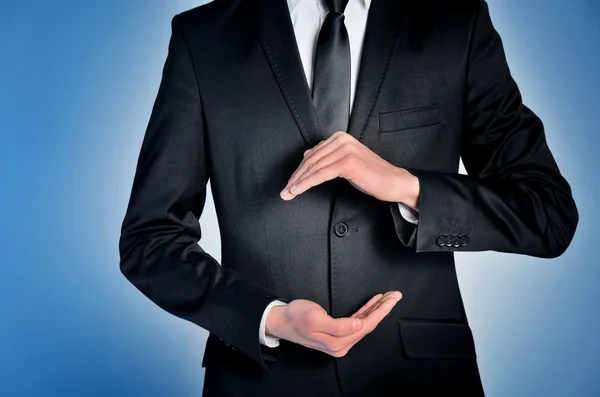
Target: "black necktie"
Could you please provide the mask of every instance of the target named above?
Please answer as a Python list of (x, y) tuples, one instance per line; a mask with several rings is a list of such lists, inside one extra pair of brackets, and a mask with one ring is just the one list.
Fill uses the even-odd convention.
[(325, 21), (320, 30), (317, 42), (313, 75), (312, 98), (320, 125), (325, 138), (329, 137), (338, 130), (347, 131), (350, 113), (350, 48), (347, 30), (344, 24), (344, 10), (348, 0), (324, 0), (329, 10)]

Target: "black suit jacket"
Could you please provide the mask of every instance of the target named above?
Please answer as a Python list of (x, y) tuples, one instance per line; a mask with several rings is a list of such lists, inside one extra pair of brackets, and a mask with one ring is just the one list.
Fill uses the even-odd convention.
[[(135, 177), (119, 243), (122, 273), (144, 294), (163, 309), (210, 331), (202, 364), (206, 368), (205, 395), (266, 396), (343, 395), (428, 395), (436, 392), (482, 394), (473, 339), (465, 314), (455, 271), (454, 252), (493, 250), (549, 258), (560, 256), (570, 244), (579, 219), (569, 184), (561, 175), (545, 139), (543, 123), (523, 102), (507, 65), (501, 40), (492, 24), (486, 3), (481, 0), (373, 0), (369, 12), (355, 99), (348, 132), (392, 164), (409, 169), (420, 180), (419, 225), (403, 220), (396, 203), (382, 202), (355, 189), (343, 178), (317, 186), (288, 202), (278, 195), (302, 159), (303, 152), (323, 139), (300, 60), (285, 0), (218, 0), (175, 16), (162, 80), (140, 152)], [(309, 299), (320, 304), (334, 317), (349, 316), (375, 294), (392, 290), (402, 290), (403, 298), (373, 332), (340, 359), (284, 340), (275, 350), (258, 344), (258, 328), (264, 308), (273, 300)], [(211, 183), (222, 243), (222, 259), (220, 264), (198, 244), (202, 234), (198, 221), (204, 207), (207, 182)], [(460, 156), (469, 175), (457, 174)]]

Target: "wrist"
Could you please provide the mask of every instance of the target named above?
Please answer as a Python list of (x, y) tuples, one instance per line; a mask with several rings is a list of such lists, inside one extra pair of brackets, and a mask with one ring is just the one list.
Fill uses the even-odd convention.
[(286, 313), (286, 305), (279, 305), (271, 308), (268, 313), (265, 324), (265, 335), (280, 338), (280, 330), (288, 323)]
[(404, 168), (396, 167), (397, 171), (397, 182), (395, 185), (397, 186), (395, 195), (396, 199), (395, 201), (403, 204), (417, 211), (418, 211), (418, 201), (420, 190), (419, 180), (416, 176)]

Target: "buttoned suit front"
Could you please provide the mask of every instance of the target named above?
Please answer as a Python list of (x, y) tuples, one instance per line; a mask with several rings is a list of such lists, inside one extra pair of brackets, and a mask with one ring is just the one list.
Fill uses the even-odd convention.
[[(207, 368), (203, 396), (372, 396), (483, 395), (473, 336), (466, 317), (455, 270), (454, 252), (491, 250), (547, 258), (557, 257), (567, 249), (576, 230), (578, 215), (569, 184), (561, 174), (546, 142), (543, 123), (524, 103), (509, 70), (500, 38), (492, 24), (487, 5), (483, 0), (373, 0), (369, 11), (354, 102), (347, 132), (384, 159), (417, 175), (420, 187), (418, 226), (402, 218), (396, 203), (384, 202), (359, 191), (341, 177), (315, 186), (289, 202), (278, 195), (302, 159), (303, 153), (323, 139), (299, 56), (285, 0), (218, 0), (175, 15), (162, 79), (142, 146), (119, 242), (121, 271), (137, 288), (161, 308), (210, 331), (202, 364)], [(288, 302), (300, 298), (317, 302), (334, 317), (349, 317), (373, 295), (399, 289), (404, 296), (385, 319), (340, 359), (284, 340), (275, 349), (260, 345), (257, 335), (264, 307), (277, 298)], [(211, 187), (218, 219), (222, 250), (220, 264), (201, 247), (202, 233), (198, 220), (204, 208), (208, 182)], [(469, 175), (458, 174), (460, 157)]]

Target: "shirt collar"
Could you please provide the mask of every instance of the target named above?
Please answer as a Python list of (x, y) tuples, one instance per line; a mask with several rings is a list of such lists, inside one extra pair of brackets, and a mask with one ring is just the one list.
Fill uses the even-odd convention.
[[(302, 1), (308, 1), (312, 2), (323, 1), (321, 0), (287, 0), (288, 5), (290, 12), (294, 10), (297, 5)], [(358, 0), (362, 2), (363, 2), (367, 9), (369, 8), (372, 0)], [(348, 0), (350, 1), (352, 0)]]

